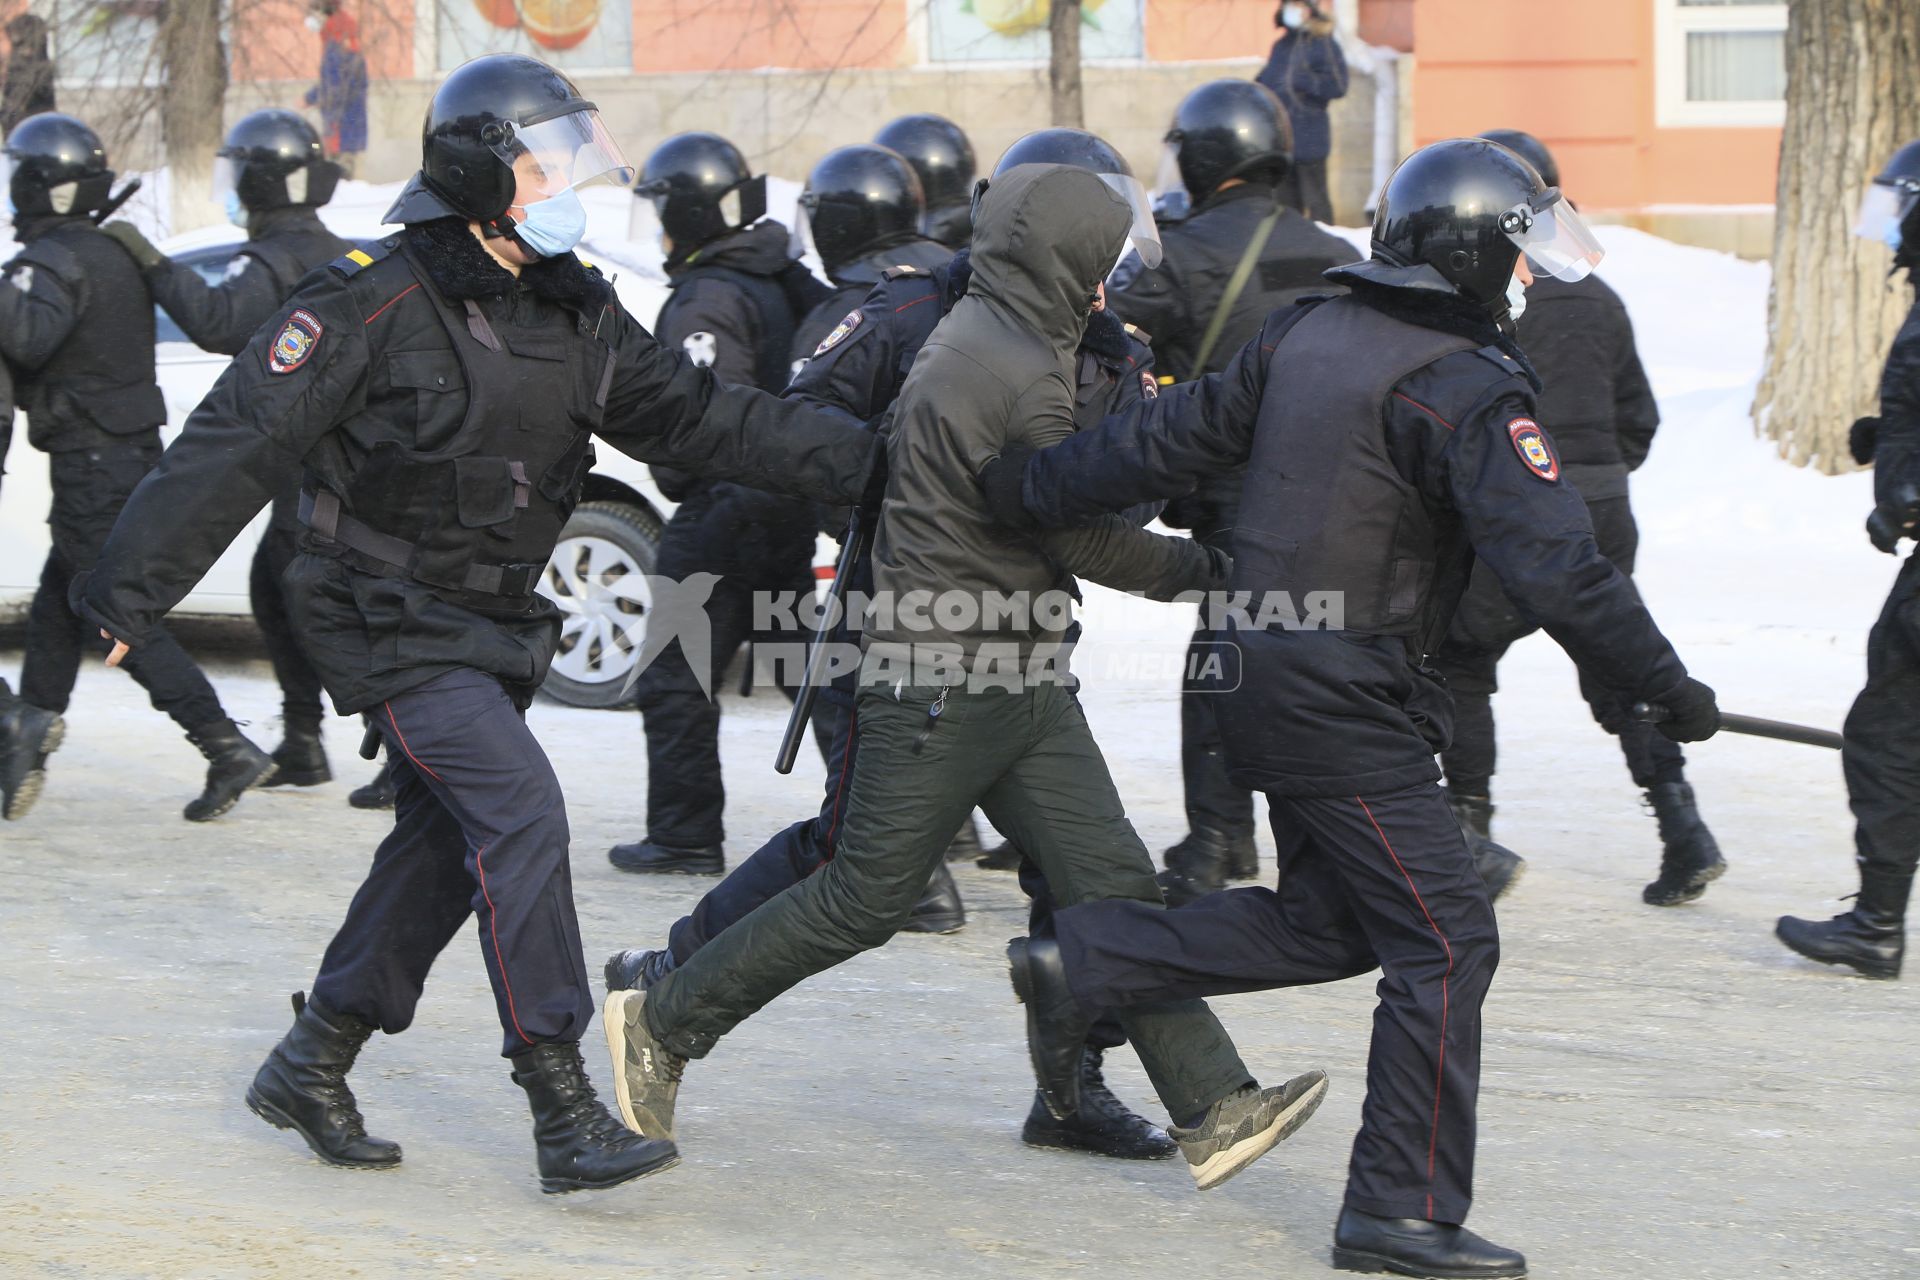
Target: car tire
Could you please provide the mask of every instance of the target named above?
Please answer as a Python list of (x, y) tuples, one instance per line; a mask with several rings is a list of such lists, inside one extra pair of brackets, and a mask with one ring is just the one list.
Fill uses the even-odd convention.
[(635, 700), (631, 679), (640, 651), (652, 598), (645, 577), (653, 572), (664, 523), (649, 507), (614, 501), (581, 503), (564, 529), (537, 590), (562, 609), (562, 634), (542, 691), (560, 703), (577, 707), (608, 708), (629, 705)]

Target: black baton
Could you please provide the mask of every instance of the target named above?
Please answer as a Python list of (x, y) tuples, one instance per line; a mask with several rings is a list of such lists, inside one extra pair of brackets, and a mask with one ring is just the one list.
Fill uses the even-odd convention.
[(791, 772), (807, 730), (815, 701), (822, 683), (821, 674), (827, 662), (830, 637), (843, 609), (848, 583), (855, 565), (864, 556), (868, 540), (867, 522), (857, 506), (852, 512), (842, 538), (841, 551), (815, 634), (810, 644), (803, 680), (794, 702), (775, 762), (775, 770), (783, 776)]
[(92, 215), (92, 219), (96, 224), (102, 224), (109, 217), (120, 209), (142, 186), (142, 178), (134, 177), (99, 210)]
[[(1843, 734), (1824, 729), (1739, 714), (1722, 712), (1720, 716), (1720, 728), (1733, 733), (1790, 742), (1836, 750), (1844, 748)], [(1664, 706), (1642, 702), (1634, 706), (1633, 715), (1636, 720), (1656, 724), (1671, 718), (1671, 712)]]

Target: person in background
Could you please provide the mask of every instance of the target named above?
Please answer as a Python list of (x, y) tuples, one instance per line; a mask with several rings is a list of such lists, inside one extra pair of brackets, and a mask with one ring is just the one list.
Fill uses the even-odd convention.
[(10, 133), (17, 124), (32, 115), (55, 111), (54, 69), (50, 58), (46, 21), (33, 13), (21, 13), (10, 19), (5, 27), (9, 47), (0, 81), (0, 131)]
[(927, 237), (955, 251), (968, 247), (971, 237), (971, 209), (977, 162), (968, 135), (954, 122), (936, 114), (926, 113), (900, 117), (883, 126), (871, 141), (903, 155), (913, 167), (921, 182), (926, 208), (923, 232)]
[(339, 0), (311, 0), (306, 25), (321, 36), (322, 47), (319, 83), (306, 94), (305, 103), (320, 110), (327, 156), (340, 165), (346, 177), (353, 177), (358, 156), (366, 150), (368, 133), (367, 104), (368, 71), (361, 47), (357, 21), (343, 9)]
[(1290, 120), (1294, 141), (1293, 164), (1279, 187), (1282, 203), (1321, 223), (1334, 220), (1327, 182), (1327, 160), (1332, 146), (1328, 104), (1348, 92), (1349, 70), (1334, 35), (1334, 23), (1316, 0), (1283, 0), (1274, 18), (1283, 33), (1273, 46), (1266, 67), (1254, 78), (1278, 96)]

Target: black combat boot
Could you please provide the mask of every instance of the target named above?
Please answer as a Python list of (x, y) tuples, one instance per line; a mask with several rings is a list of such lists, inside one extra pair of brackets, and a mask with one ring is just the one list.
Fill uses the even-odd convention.
[(1469, 838), (1477, 837), (1483, 840), (1491, 838), (1490, 827), (1495, 808), (1489, 796), (1484, 794), (1469, 794), (1448, 786), (1446, 790), (1448, 802), (1456, 819)]
[(1331, 1258), (1336, 1269), (1367, 1273), (1386, 1273), (1439, 1280), (1523, 1280), (1527, 1271), (1523, 1254), (1494, 1244), (1462, 1226), (1425, 1220), (1380, 1217), (1345, 1206), (1337, 1222)]
[(277, 770), (270, 778), (260, 783), (263, 788), (284, 786), (309, 787), (325, 784), (333, 778), (322, 743), (319, 726), (287, 722), (281, 744), (271, 754)]
[(1230, 834), (1227, 838), (1227, 873), (1229, 878), (1235, 880), (1248, 880), (1257, 879), (1259, 875), (1258, 854), (1254, 836), (1250, 830)]
[(10, 820), (24, 817), (44, 788), (46, 757), (60, 747), (64, 737), (64, 721), (58, 713), (37, 707), (16, 698), (9, 698), (0, 713), (0, 817)]
[(381, 810), (393, 808), (397, 801), (397, 781), (395, 775), (396, 767), (390, 757), (385, 757), (379, 772), (371, 781), (352, 791), (348, 797), (348, 803), (354, 808), (366, 810)]
[(609, 860), (618, 869), (634, 873), (712, 875), (721, 875), (725, 869), (723, 847), (718, 844), (701, 848), (685, 849), (666, 846), (649, 841), (616, 845), (609, 852)]
[(401, 1148), (394, 1142), (369, 1136), (346, 1077), (362, 1046), (376, 1028), (349, 1016), (336, 1013), (296, 992), (291, 999), (296, 1016), (294, 1025), (261, 1066), (245, 1098), (250, 1109), (276, 1128), (295, 1130), (321, 1159), (336, 1165), (359, 1168), (387, 1168), (401, 1162)]
[(1102, 1069), (1102, 1051), (1088, 1046), (1082, 1055), (1080, 1106), (1064, 1121), (1053, 1116), (1038, 1090), (1021, 1136), (1025, 1144), (1045, 1148), (1082, 1151), (1118, 1159), (1149, 1160), (1166, 1159), (1178, 1154), (1179, 1148), (1162, 1130), (1131, 1111), (1105, 1085)]
[(987, 870), (1006, 871), (1018, 871), (1024, 860), (1024, 855), (1010, 839), (988, 850), (975, 860), (976, 867)]
[(1789, 916), (1779, 918), (1775, 933), (1791, 950), (1821, 963), (1845, 965), (1870, 978), (1898, 979), (1904, 951), (1904, 918), (1914, 872), (1860, 862), (1861, 888), (1852, 910), (1822, 923)]
[(551, 1194), (611, 1187), (668, 1169), (680, 1162), (676, 1146), (669, 1140), (649, 1138), (628, 1130), (597, 1097), (585, 1073), (578, 1041), (542, 1044), (512, 1057), (512, 1079), (526, 1091), (534, 1120), (537, 1159), (542, 1191)]
[(947, 861), (957, 861), (977, 859), (983, 854), (983, 847), (973, 817), (969, 815), (949, 845), (945, 856)]
[(204, 792), (184, 808), (185, 819), (196, 822), (210, 821), (230, 811), (247, 789), (270, 782), (276, 769), (274, 758), (246, 738), (231, 720), (223, 720), (187, 736), (209, 762)]
[(964, 905), (950, 871), (943, 861), (935, 870), (922, 896), (915, 904), (907, 921), (902, 927), (903, 932), (947, 934), (959, 931), (966, 923)]
[(1185, 839), (1165, 851), (1166, 869), (1156, 877), (1168, 906), (1180, 906), (1226, 886), (1231, 858), (1229, 840), (1225, 834), (1208, 827), (1196, 827)]
[(1643, 887), (1643, 901), (1649, 905), (1668, 906), (1694, 901), (1703, 895), (1708, 884), (1722, 875), (1727, 867), (1714, 838), (1699, 816), (1691, 786), (1684, 782), (1656, 783), (1645, 792), (1646, 807), (1656, 816), (1663, 849), (1659, 878)]
[(1081, 1105), (1082, 1068), (1086, 1037), (1094, 1021), (1078, 1004), (1067, 985), (1057, 940), (1022, 937), (1010, 941), (1007, 951), (1016, 998), (1025, 1006), (1029, 1052), (1043, 1104), (1056, 1119), (1070, 1118)]

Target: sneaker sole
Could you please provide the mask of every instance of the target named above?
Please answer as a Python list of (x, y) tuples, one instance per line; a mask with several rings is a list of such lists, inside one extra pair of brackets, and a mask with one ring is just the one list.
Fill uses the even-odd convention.
[(633, 1181), (670, 1170), (682, 1162), (677, 1150), (673, 1150), (670, 1154), (658, 1161), (610, 1179), (596, 1181), (562, 1178), (541, 1178), (541, 1190), (547, 1194), (566, 1194), (577, 1191), (610, 1189)]
[(354, 1161), (342, 1159), (325, 1151), (305, 1129), (279, 1108), (268, 1102), (250, 1087), (246, 1096), (246, 1103), (251, 1111), (276, 1129), (290, 1130), (298, 1134), (314, 1154), (324, 1162), (335, 1167), (360, 1170), (382, 1170), (398, 1167), (401, 1162), (399, 1155), (388, 1161)]
[(1267, 1128), (1210, 1157), (1199, 1165), (1189, 1167), (1199, 1190), (1210, 1190), (1232, 1178), (1297, 1130), (1311, 1117), (1326, 1096), (1329, 1080), (1323, 1075), (1312, 1088), (1279, 1114)]
[(1474, 1267), (1462, 1268), (1439, 1268), (1409, 1263), (1382, 1255), (1334, 1246), (1331, 1251), (1333, 1268), (1341, 1270), (1371, 1274), (1391, 1274), (1428, 1280), (1526, 1280), (1527, 1272), (1523, 1269)]
[(628, 1038), (624, 1008), (629, 997), (644, 997), (644, 993), (629, 989), (610, 990), (602, 1004), (602, 1021), (612, 1061), (614, 1093), (620, 1115), (627, 1128), (649, 1138), (672, 1141), (674, 1137), (647, 1108), (636, 1105), (633, 1100), (625, 1069)]

